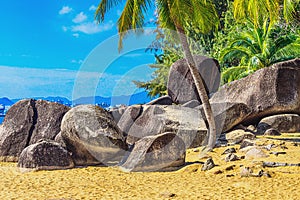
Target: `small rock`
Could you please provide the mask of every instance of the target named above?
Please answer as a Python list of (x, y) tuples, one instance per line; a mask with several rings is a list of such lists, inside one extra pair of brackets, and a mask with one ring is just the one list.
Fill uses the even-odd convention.
[(196, 148), (192, 150), (194, 151), (192, 152), (200, 152), (200, 150)]
[(222, 170), (218, 170), (214, 172), (215, 175), (220, 174), (224, 173), (223, 172)]
[(226, 163), (227, 162), (231, 162), (239, 160), (239, 157), (236, 155), (232, 153), (228, 154), (225, 158)]
[(241, 129), (237, 129), (237, 130), (232, 131), (226, 134), (226, 139), (227, 139), (229, 143), (237, 144), (241, 143), (244, 139), (248, 139), (252, 140), (255, 139), (256, 136), (253, 133), (245, 131)]
[(281, 154), (283, 155), (287, 153), (285, 152), (270, 152), (270, 154), (272, 154), (276, 156), (279, 156), (277, 155)]
[(275, 144), (269, 144), (264, 147), (264, 148), (268, 150), (269, 151), (273, 148), (277, 147), (276, 146)]
[(264, 136), (280, 136), (281, 134), (278, 130), (271, 128), (267, 130), (266, 130), (264, 134)]
[(230, 174), (226, 175), (226, 177), (234, 177), (234, 175), (233, 174)]
[(246, 159), (252, 159), (263, 158), (268, 157), (268, 155), (264, 153), (261, 149), (257, 148), (254, 148), (250, 150), (246, 153), (245, 158)]
[(230, 171), (235, 169), (233, 168), (237, 165), (232, 165), (230, 166), (225, 168), (226, 171)]
[(254, 125), (249, 125), (246, 130), (250, 131), (251, 132), (255, 132), (255, 128), (256, 129)]
[(247, 167), (242, 167), (241, 172), (240, 173), (241, 177), (251, 177), (253, 172), (251, 168)]
[(223, 156), (225, 154), (236, 153), (236, 149), (234, 148), (228, 148), (230, 149), (226, 149), (222, 154)]
[(252, 140), (246, 139), (245, 139), (241, 142), (240, 147), (240, 149), (242, 149), (249, 146), (254, 146), (255, 144)]
[(207, 171), (213, 168), (214, 166), (215, 168), (215, 166), (214, 162), (212, 158), (208, 158), (208, 159), (204, 164), (201, 169), (201, 171)]
[(261, 170), (257, 173), (259, 174), (255, 176), (260, 177), (264, 176), (270, 178), (271, 178), (271, 175), (267, 172), (263, 172), (265, 171)]

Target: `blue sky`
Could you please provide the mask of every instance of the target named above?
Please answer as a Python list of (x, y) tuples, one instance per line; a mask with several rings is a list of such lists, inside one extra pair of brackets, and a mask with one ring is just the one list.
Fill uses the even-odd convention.
[[(82, 96), (99, 95), (103, 96), (120, 95), (127, 95), (138, 91), (132, 83), (132, 80), (149, 80), (152, 72), (146, 65), (154, 62), (154, 56), (150, 53), (145, 53), (145, 48), (154, 40), (154, 34), (150, 34), (152, 29), (147, 29), (143, 35), (138, 37), (130, 35), (124, 44), (124, 50), (119, 54), (117, 47), (118, 37), (115, 23), (121, 12), (121, 7), (117, 7), (109, 12), (103, 24), (94, 23), (94, 12), (100, 0), (10, 0), (1, 2), (0, 15), (0, 23), (1, 27), (0, 36), (0, 97), (19, 98), (25, 98), (39, 96), (63, 96), (70, 99)], [(148, 19), (152, 20), (152, 14), (150, 13)]]

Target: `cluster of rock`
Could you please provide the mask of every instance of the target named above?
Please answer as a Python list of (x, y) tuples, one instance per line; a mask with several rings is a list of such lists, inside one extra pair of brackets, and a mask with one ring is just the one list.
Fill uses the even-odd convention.
[[(45, 169), (65, 169), (80, 166), (103, 165), (108, 166), (117, 165), (125, 171), (163, 171), (176, 169), (185, 164), (185, 149), (197, 147), (206, 144), (207, 134), (207, 127), (201, 104), (185, 62), (181, 60), (172, 66), (168, 83), (168, 95), (155, 100), (145, 105), (136, 105), (108, 111), (94, 105), (82, 105), (72, 108), (55, 103), (38, 100), (23, 100), (15, 104), (8, 112), (3, 123), (0, 127), (0, 157), (2, 161), (11, 161), (18, 162), (18, 166), (22, 168)], [(252, 139), (257, 134), (277, 134), (281, 132), (300, 132), (300, 59), (277, 64), (259, 71), (241, 80), (233, 82), (222, 87), (217, 91), (220, 79), (219, 68), (217, 61), (206, 57), (196, 56), (195, 58), (200, 72), (203, 76), (207, 90), (212, 96), (210, 100), (217, 126), (218, 138), (221, 133), (228, 133), (226, 139), (231, 143), (241, 143), (245, 146), (253, 143), (248, 139)], [(229, 139), (235, 132), (228, 132), (239, 126), (245, 134), (240, 135), (233, 140)], [(231, 155), (229, 159), (236, 159)]]

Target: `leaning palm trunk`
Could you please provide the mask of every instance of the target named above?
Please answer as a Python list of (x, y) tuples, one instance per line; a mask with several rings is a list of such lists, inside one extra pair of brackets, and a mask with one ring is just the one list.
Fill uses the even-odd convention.
[(208, 135), (209, 137), (207, 146), (208, 150), (212, 150), (214, 147), (216, 143), (216, 126), (215, 121), (212, 110), (206, 90), (201, 75), (197, 69), (188, 43), (188, 40), (183, 29), (179, 26), (177, 24), (176, 28), (179, 35), (180, 39), (187, 62), (192, 76), (196, 86), (197, 91), (202, 102), (205, 116), (209, 127), (208, 131)]

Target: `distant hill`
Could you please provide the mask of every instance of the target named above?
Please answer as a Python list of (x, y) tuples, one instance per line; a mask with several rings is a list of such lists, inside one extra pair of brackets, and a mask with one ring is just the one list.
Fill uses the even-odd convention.
[[(145, 91), (143, 92), (138, 93), (131, 95), (124, 96), (104, 97), (99, 96), (91, 97), (84, 97), (77, 99), (73, 101), (73, 105), (88, 104), (100, 104), (102, 103), (113, 106), (117, 105), (126, 104), (124, 105), (144, 104), (150, 102), (152, 99), (147, 95), (149, 94)], [(64, 97), (35, 97), (32, 99), (36, 99), (36, 100), (40, 99), (53, 102), (58, 102), (67, 105), (67, 104), (72, 105), (72, 101)], [(7, 98), (0, 98), (0, 103), (0, 104), (11, 105), (12, 105), (22, 99), (13, 99), (11, 100)], [(1, 103), (2, 101), (5, 103)]]
[(0, 104), (7, 105), (5, 106), (10, 106), (14, 104), (14, 102), (9, 99), (5, 97), (1, 98), (0, 99)]
[(116, 105), (125, 104), (125, 105), (142, 104), (147, 103), (151, 101), (151, 99), (148, 95), (148, 93), (144, 91), (144, 92), (137, 93), (132, 95), (123, 96), (105, 97), (98, 96), (92, 97), (84, 97), (77, 99), (73, 101), (73, 104), (77, 105), (82, 104), (97, 104), (103, 103), (114, 106)]
[[(64, 104), (71, 104), (72, 102), (68, 99), (64, 97), (60, 97), (58, 96), (56, 97), (35, 97), (31, 98), (34, 99), (39, 100), (39, 99), (48, 101), (53, 102), (62, 102)], [(10, 101), (13, 101), (15, 103), (23, 99), (13, 99)]]

